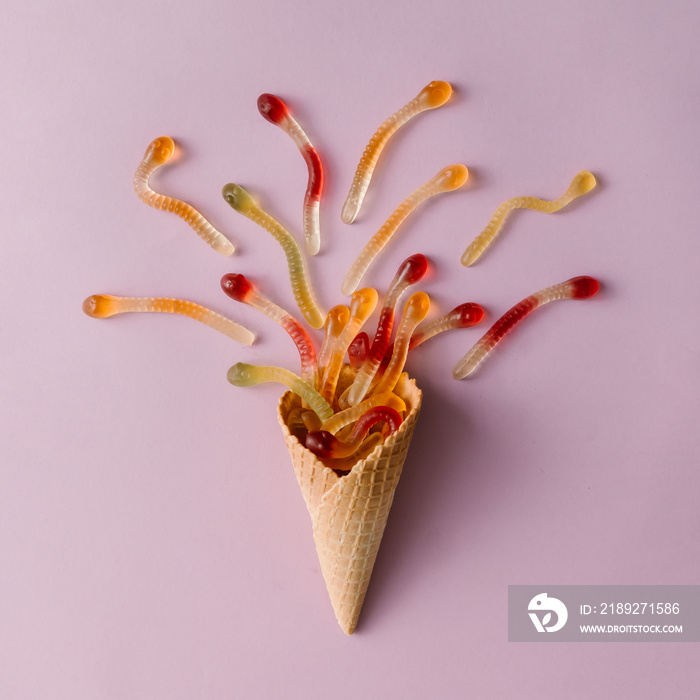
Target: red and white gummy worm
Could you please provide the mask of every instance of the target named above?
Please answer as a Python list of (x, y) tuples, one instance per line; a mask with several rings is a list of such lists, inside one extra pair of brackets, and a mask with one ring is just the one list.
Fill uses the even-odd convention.
[(321, 162), (317, 152), (303, 130), (291, 115), (285, 103), (279, 97), (265, 92), (258, 99), (257, 104), (260, 114), (268, 121), (278, 126), (290, 135), (304, 158), (308, 169), (308, 182), (303, 204), (303, 234), (307, 252), (311, 255), (315, 255), (319, 252), (320, 240), (319, 206), (323, 183), (323, 175)]
[(486, 358), (508, 332), (527, 316), (539, 307), (552, 301), (563, 299), (586, 299), (595, 295), (600, 287), (598, 281), (591, 277), (585, 276), (579, 276), (542, 290), (531, 295), (517, 304), (504, 314), (454, 367), (452, 376), (456, 379), (463, 379), (470, 375)]

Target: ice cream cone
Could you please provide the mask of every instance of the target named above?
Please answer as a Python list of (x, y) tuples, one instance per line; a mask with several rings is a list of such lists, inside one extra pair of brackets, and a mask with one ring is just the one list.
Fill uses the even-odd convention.
[[(346, 634), (352, 634), (356, 626), (400, 476), (420, 408), (422, 394), (412, 379), (403, 379), (394, 390), (405, 401), (407, 408), (404, 420), (399, 429), (380, 444), (366, 457), (358, 461), (347, 475), (339, 476), (314, 454), (305, 448), (289, 430), (287, 421), (290, 411), (300, 405), (297, 396), (289, 392), (283, 395), (279, 403), (278, 417), (302, 493), (311, 516), (314, 538), (322, 572), (338, 622)], [(352, 370), (344, 368), (345, 375)]]

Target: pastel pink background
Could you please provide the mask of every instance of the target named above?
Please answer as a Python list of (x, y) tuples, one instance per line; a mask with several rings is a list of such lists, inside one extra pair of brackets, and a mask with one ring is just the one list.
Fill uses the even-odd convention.
[[(37, 0), (4, 9), (0, 159), (3, 200), (0, 477), (0, 698), (542, 698), (696, 698), (700, 679), (697, 644), (508, 644), (507, 584), (698, 584), (699, 460), (698, 236), (699, 5), (685, 2), (367, 2), (197, 2), (55, 3)], [(402, 259), (419, 250), (431, 257), (435, 273), (425, 286), (438, 313), (467, 300), (484, 304), (490, 322), (529, 293), (582, 273), (600, 278), (603, 292), (590, 302), (552, 304), (522, 326), (472, 380), (454, 382), (450, 368), (488, 326), (445, 335), (416, 352), (409, 365), (425, 393), (424, 406), (355, 637), (345, 638), (335, 622), (317, 562), (309, 520), (274, 416), (279, 386), (235, 390), (224, 377), (235, 360), (295, 367), (295, 348), (275, 324), (222, 296), (218, 280), (224, 272), (244, 271), (285, 307), (294, 308), (283, 257), (273, 238), (229, 209), (219, 193), (226, 181), (241, 182), (298, 233), (306, 170), (290, 138), (258, 116), (254, 100), (265, 90), (285, 97), (323, 156), (327, 171), (323, 252), (310, 266), (322, 306), (340, 303), (339, 283), (351, 260), (402, 198), (448, 163), (465, 162), (472, 171), (469, 187), (426, 204), (372, 270), (367, 281), (384, 289)], [(209, 250), (175, 217), (147, 208), (133, 195), (131, 176), (149, 141), (164, 132), (182, 143), (184, 158), (158, 175), (158, 188), (194, 203), (240, 247), (229, 260)], [(457, 88), (450, 105), (418, 118), (396, 136), (382, 161), (358, 224), (343, 226), (338, 215), (359, 156), (376, 126), (432, 79), (447, 79)], [(91, 321), (80, 310), (82, 299), (93, 292), (187, 297), (235, 317), (259, 334), (249, 349), (186, 319), (152, 314)], [(584, 167), (600, 178), (598, 190), (557, 216), (518, 212), (488, 256), (468, 271), (458, 264), (461, 252), (503, 199), (524, 194), (557, 197)]]

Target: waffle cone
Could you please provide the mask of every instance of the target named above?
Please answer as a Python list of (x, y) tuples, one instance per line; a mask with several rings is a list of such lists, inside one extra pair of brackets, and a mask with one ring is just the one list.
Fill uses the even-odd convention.
[[(347, 475), (339, 476), (313, 453), (305, 448), (289, 430), (287, 421), (290, 411), (299, 405), (299, 398), (290, 392), (285, 393), (280, 400), (278, 417), (301, 490), (312, 520), (314, 539), (321, 568), (336, 617), (344, 633), (351, 634), (355, 630), (385, 527), (421, 405), (422, 393), (411, 378), (398, 383), (395, 391), (407, 404), (406, 416), (399, 429), (380, 444), (366, 457), (355, 464)], [(351, 370), (347, 367), (344, 371), (346, 379)]]

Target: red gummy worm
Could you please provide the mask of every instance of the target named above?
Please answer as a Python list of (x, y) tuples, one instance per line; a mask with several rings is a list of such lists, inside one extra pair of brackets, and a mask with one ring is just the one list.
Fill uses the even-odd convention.
[(496, 322), (482, 339), (492, 345), (499, 342), (512, 328), (541, 305), (557, 299), (585, 299), (591, 297), (598, 291), (599, 285), (598, 281), (591, 277), (581, 276), (569, 280), (561, 285), (555, 285), (562, 288), (555, 293), (546, 293), (554, 288), (535, 293), (523, 300), (513, 307)]
[(351, 365), (356, 369), (362, 366), (368, 355), (370, 342), (367, 333), (363, 331), (357, 334), (357, 335), (348, 348), (348, 353)]
[(315, 349), (312, 341), (308, 333), (294, 317), (260, 293), (250, 281), (242, 274), (228, 273), (221, 278), (221, 288), (230, 298), (254, 307), (274, 320), (287, 331), (297, 347), (301, 360), (302, 378), (315, 384), (317, 371), (317, 362)]
[(385, 303), (382, 309), (369, 356), (369, 362), (380, 362), (386, 353), (393, 326), (396, 304), (402, 294), (408, 286), (415, 284), (423, 278), (427, 271), (429, 263), (425, 255), (421, 254), (415, 254), (403, 261), (398, 270), (388, 289)]

